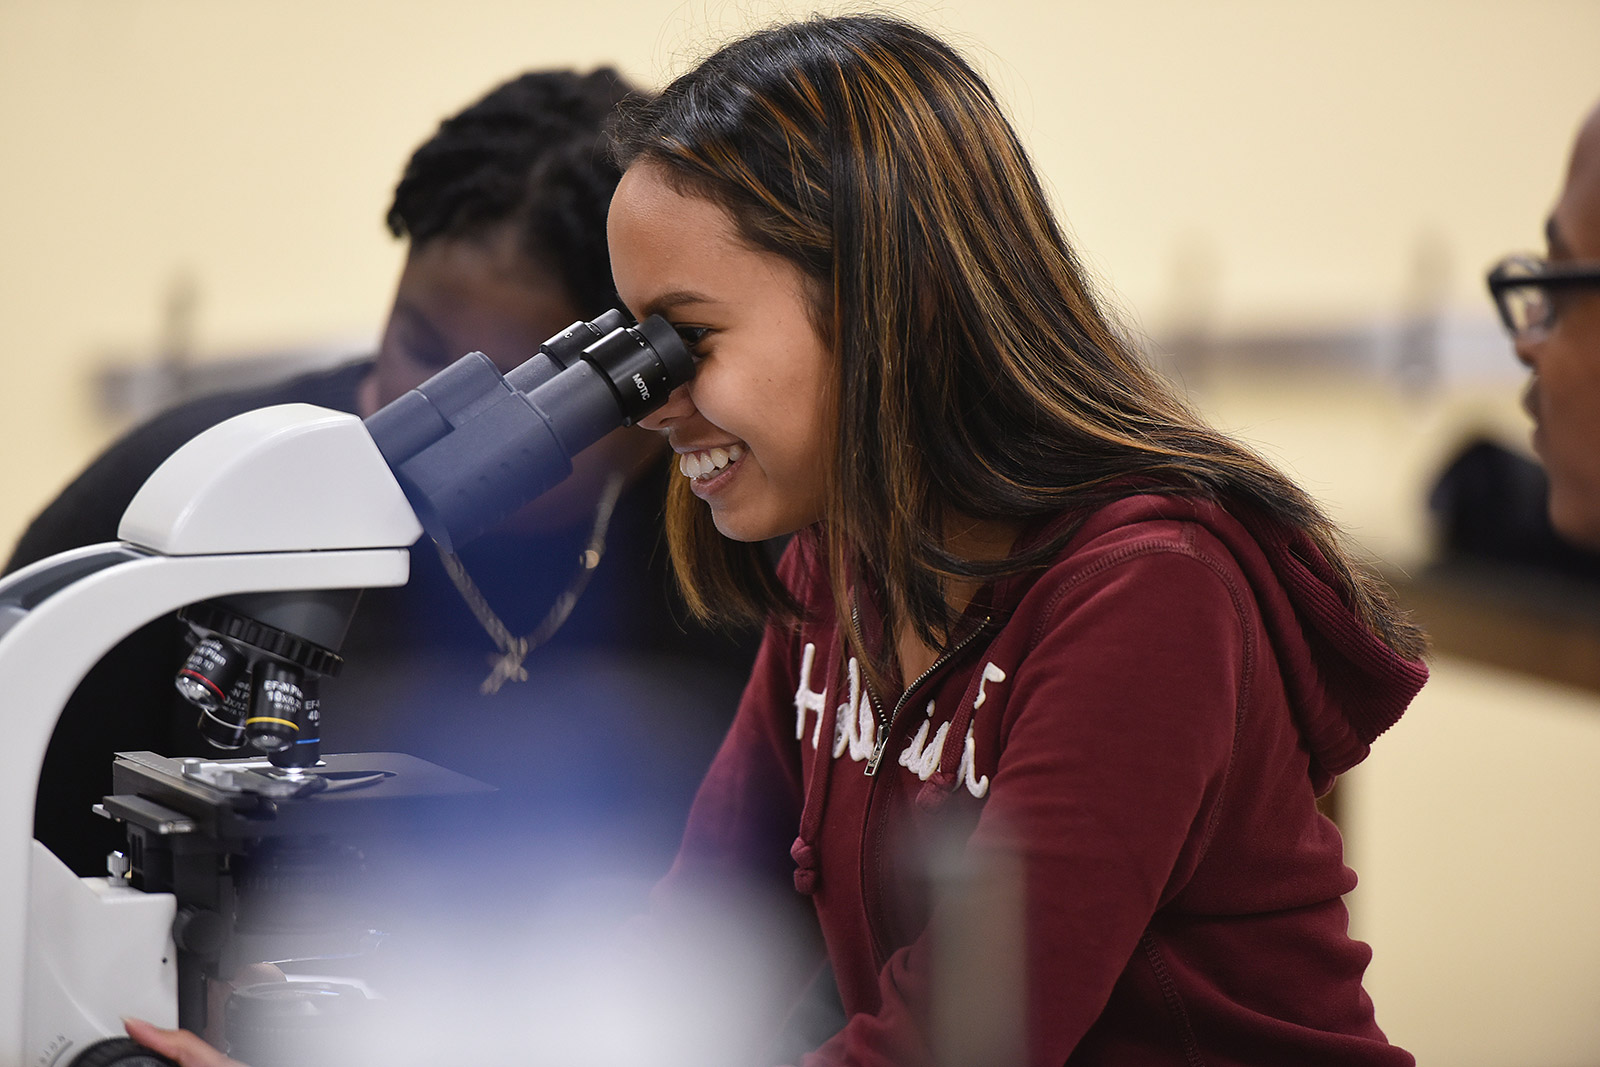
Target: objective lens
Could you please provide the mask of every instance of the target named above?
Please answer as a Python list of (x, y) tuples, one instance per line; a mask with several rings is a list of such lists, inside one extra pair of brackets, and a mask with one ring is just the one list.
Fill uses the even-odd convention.
[(292, 743), (269, 753), (269, 760), (274, 766), (284, 769), (316, 767), (320, 757), (320, 712), (319, 683), (315, 676), (302, 678), (299, 683), (302, 694), (302, 706), (298, 722), (300, 729)]
[(175, 687), (189, 701), (204, 709), (214, 712), (222, 708), (227, 701), (234, 686), (244, 674), (248, 666), (248, 660), (244, 653), (213, 634), (201, 640), (192, 651), (175, 679)]
[(291, 746), (298, 740), (304, 699), (299, 673), (290, 667), (269, 661), (261, 661), (253, 671), (250, 713), (244, 724), (248, 736), (261, 749), (271, 752)]
[(244, 724), (250, 705), (251, 679), (247, 673), (234, 684), (225, 703), (218, 710), (202, 706), (197, 728), (207, 742), (218, 749), (237, 750), (245, 745), (247, 738)]

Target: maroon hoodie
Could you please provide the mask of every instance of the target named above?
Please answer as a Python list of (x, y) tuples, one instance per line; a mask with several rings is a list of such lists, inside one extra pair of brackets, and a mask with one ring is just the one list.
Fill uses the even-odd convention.
[[(1313, 803), (1396, 720), (1427, 677), (1423, 665), (1397, 657), (1354, 617), (1334, 588), (1323, 559), (1302, 535), (1240, 520), (1207, 502), (1140, 494), (1097, 510), (1047, 570), (994, 583), (976, 597), (945, 656), (907, 689), (871, 694), (843, 643), (814, 537), (797, 537), (779, 570), (808, 613), (803, 625), (770, 628), (734, 724), (697, 797), (678, 862), (656, 892), (659, 905), (721, 876), (785, 878), (810, 901), (849, 1021), (803, 1064), (928, 1064), (956, 1052), (964, 1021), (993, 1055), (1010, 1039), (1029, 1065), (1411, 1065), (1412, 1057), (1385, 1041), (1361, 982), (1371, 951), (1349, 938), (1343, 897), (1355, 884), (1337, 831)], [(853, 611), (870, 650), (881, 632), (881, 613), (868, 589), (857, 588)], [(928, 858), (942, 855), (956, 885), (990, 885), (989, 896), (939, 896)], [(802, 973), (808, 961), (789, 951), (788, 974)]]

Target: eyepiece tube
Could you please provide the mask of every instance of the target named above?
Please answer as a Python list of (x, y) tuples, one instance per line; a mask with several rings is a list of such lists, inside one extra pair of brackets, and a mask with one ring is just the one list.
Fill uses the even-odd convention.
[(592, 321), (577, 321), (541, 344), (539, 352), (502, 377), (490, 357), (480, 352), (468, 353), (368, 418), (365, 424), (391, 467), (402, 464), (473, 417), (476, 408), (497, 398), (503, 392), (531, 392), (583, 357), (585, 349), (614, 331), (629, 326), (628, 318), (618, 310), (609, 310)]
[(615, 330), (630, 325), (627, 316), (615, 309), (607, 311), (591, 322), (579, 321), (542, 343), (538, 354), (506, 373), (506, 382), (519, 392), (531, 392), (582, 356), (587, 347)]
[(450, 433), (453, 428), (471, 419), (482, 404), (512, 391), (487, 355), (474, 351), (462, 357), (434, 375), (420, 386), (400, 396), (365, 420), (365, 425), (387, 463), (392, 467), (405, 462)]
[[(454, 401), (449, 430), (409, 456), (379, 440), (379, 446), (428, 535), (447, 550), (473, 539), (568, 476), (572, 457), (616, 428), (631, 424), (663, 404), (673, 389), (693, 378), (694, 361), (674, 329), (657, 315), (636, 326), (628, 326), (621, 312), (610, 311), (590, 323), (576, 324), (547, 343), (541, 357), (548, 365), (569, 357), (571, 361), (530, 389), (517, 388), (511, 376), (483, 386), (475, 402)], [(386, 416), (393, 404), (366, 421), (375, 438), (414, 442), (410, 428)], [(436, 428), (435, 412), (418, 410), (414, 418)], [(518, 376), (522, 383), (539, 379), (543, 370)], [(415, 392), (427, 392), (432, 380)]]

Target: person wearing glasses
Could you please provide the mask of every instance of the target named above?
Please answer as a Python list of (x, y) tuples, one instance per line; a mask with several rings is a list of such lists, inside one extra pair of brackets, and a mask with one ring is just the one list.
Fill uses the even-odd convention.
[(1488, 274), (1488, 287), (1514, 343), (1517, 356), (1532, 372), (1523, 403), (1535, 422), (1533, 445), (1549, 477), (1548, 513), (1556, 531), (1571, 542), (1589, 548), (1600, 548), (1600, 108), (1597, 104), (1582, 125), (1571, 156), (1564, 187), (1546, 223), (1547, 256), (1508, 256)]

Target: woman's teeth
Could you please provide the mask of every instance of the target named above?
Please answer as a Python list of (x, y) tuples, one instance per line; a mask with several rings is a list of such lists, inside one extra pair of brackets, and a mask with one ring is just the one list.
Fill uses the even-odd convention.
[(706, 478), (741, 458), (744, 454), (744, 448), (740, 445), (734, 444), (726, 448), (718, 447), (707, 450), (681, 454), (679, 460), (680, 471), (685, 476), (691, 478)]

